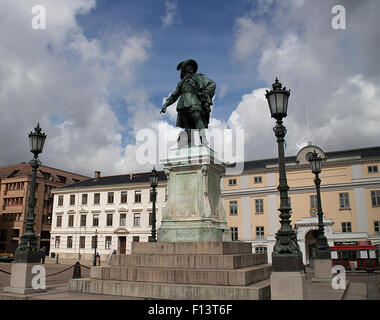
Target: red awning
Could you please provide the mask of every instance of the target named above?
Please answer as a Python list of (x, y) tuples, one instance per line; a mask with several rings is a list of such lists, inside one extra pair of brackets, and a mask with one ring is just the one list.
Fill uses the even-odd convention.
[(334, 251), (345, 250), (375, 250), (378, 248), (375, 246), (334, 246), (329, 248)]

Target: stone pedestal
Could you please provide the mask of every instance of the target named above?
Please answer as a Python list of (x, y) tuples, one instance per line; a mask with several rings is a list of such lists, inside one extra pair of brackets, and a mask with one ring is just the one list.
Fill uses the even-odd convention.
[(132, 242), (132, 253), (127, 255), (119, 254), (112, 255), (110, 266), (96, 266), (91, 268), (90, 278), (76, 279), (71, 279), (69, 283), (70, 291), (82, 292), (94, 294), (103, 294), (155, 299), (196, 300), (270, 300), (270, 287), (269, 278), (271, 271), (271, 265), (267, 263), (267, 254), (252, 254), (251, 243), (235, 242), (202, 242)]
[(331, 282), (332, 280), (332, 264), (331, 259), (316, 259), (314, 262), (314, 277), (311, 281), (318, 282)]
[(271, 300), (306, 300), (307, 296), (306, 285), (306, 276), (304, 271), (298, 271), (296, 272), (272, 272), (270, 279), (271, 287)]
[(4, 292), (20, 294), (40, 293), (46, 291), (46, 289), (34, 289), (32, 286), (32, 281), (35, 276), (37, 276), (37, 273), (31, 273), (34, 266), (40, 265), (40, 263), (32, 263), (12, 262), (10, 286), (3, 289)]
[(220, 181), (226, 167), (226, 165), (216, 158), (214, 151), (206, 146), (201, 146), (197, 147), (185, 148), (171, 150), (167, 159), (162, 159), (165, 171), (168, 177), (168, 200), (162, 212), (162, 219), (161, 224), (157, 231), (157, 238), (159, 242), (175, 242), (224, 241), (231, 241), (231, 232), (227, 225), (225, 212), (221, 198), (221, 194)]

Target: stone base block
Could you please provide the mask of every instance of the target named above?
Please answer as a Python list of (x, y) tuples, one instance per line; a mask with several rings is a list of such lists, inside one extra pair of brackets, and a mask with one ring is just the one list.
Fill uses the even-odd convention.
[(307, 300), (306, 279), (306, 274), (302, 271), (300, 272), (272, 272), (270, 279), (271, 287), (271, 300)]
[(230, 270), (257, 265), (266, 264), (267, 262), (267, 254), (254, 254), (250, 253), (242, 254), (230, 254), (226, 255), (206, 254), (199, 255), (191, 254), (164, 254), (138, 253), (139, 254), (116, 255), (112, 255), (111, 266), (122, 267), (150, 267), (167, 268), (190, 269), (219, 269)]
[(201, 220), (199, 221), (162, 221), (161, 225), (157, 232), (157, 238), (159, 242), (182, 242), (186, 241), (191, 242), (200, 242), (219, 241), (219, 242), (231, 240), (231, 233), (230, 229), (225, 226), (219, 226), (212, 223), (208, 220)]
[(3, 289), (4, 292), (23, 294), (38, 293), (46, 291), (46, 289), (40, 289), (38, 288), (34, 289), (32, 285), (32, 281), (35, 276), (37, 276), (37, 273), (32, 273), (33, 266), (40, 265), (39, 263), (28, 263), (12, 262), (11, 277), (10, 286)]
[(314, 277), (312, 280), (316, 282), (331, 282), (332, 278), (332, 261), (329, 259), (317, 259), (315, 260), (314, 261)]
[(193, 269), (158, 268), (154, 267), (149, 268), (143, 267), (116, 267), (100, 266), (91, 268), (90, 279), (111, 280), (145, 282), (187, 284), (206, 285), (229, 286), (246, 286), (269, 278), (271, 270), (271, 264), (262, 265), (243, 268), (232, 270)]
[(160, 254), (164, 255), (167, 254), (188, 254), (201, 255), (206, 254), (211, 255), (215, 254), (216, 255), (243, 254), (252, 253), (252, 246), (250, 243), (234, 241), (227, 241), (225, 242), (132, 242), (132, 254)]
[(199, 285), (170, 284), (166, 283), (131, 282), (132, 281), (109, 281), (86, 278), (82, 279), (71, 279), (69, 283), (69, 290), (71, 291), (95, 294), (114, 295), (141, 298), (160, 299), (183, 300), (270, 300), (270, 284), (269, 280), (262, 281), (253, 285), (244, 287), (236, 286), (221, 286)]

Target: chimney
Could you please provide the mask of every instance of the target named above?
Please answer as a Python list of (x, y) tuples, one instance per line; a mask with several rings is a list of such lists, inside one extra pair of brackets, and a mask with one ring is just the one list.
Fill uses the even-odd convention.
[(98, 171), (95, 171), (94, 179), (95, 178), (96, 179), (100, 177), (100, 173), (102, 172)]
[(130, 180), (134, 179), (133, 178), (133, 173), (130, 173)]

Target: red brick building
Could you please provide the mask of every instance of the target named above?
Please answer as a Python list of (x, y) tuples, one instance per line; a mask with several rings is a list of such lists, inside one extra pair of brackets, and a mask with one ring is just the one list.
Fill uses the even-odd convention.
[[(28, 204), (30, 193), (30, 188), (32, 177), (32, 170), (30, 164), (25, 162), (19, 164), (0, 167), (0, 252), (10, 252), (14, 253), (19, 243), (21, 237), (26, 229), (26, 218), (28, 210)], [(48, 250), (50, 247), (50, 236), (53, 202), (53, 196), (51, 192), (53, 188), (60, 187), (87, 179), (89, 177), (41, 165), (37, 170), (35, 195), (36, 199), (35, 216), (35, 222), (34, 229), (37, 236), (40, 247), (45, 246)]]

